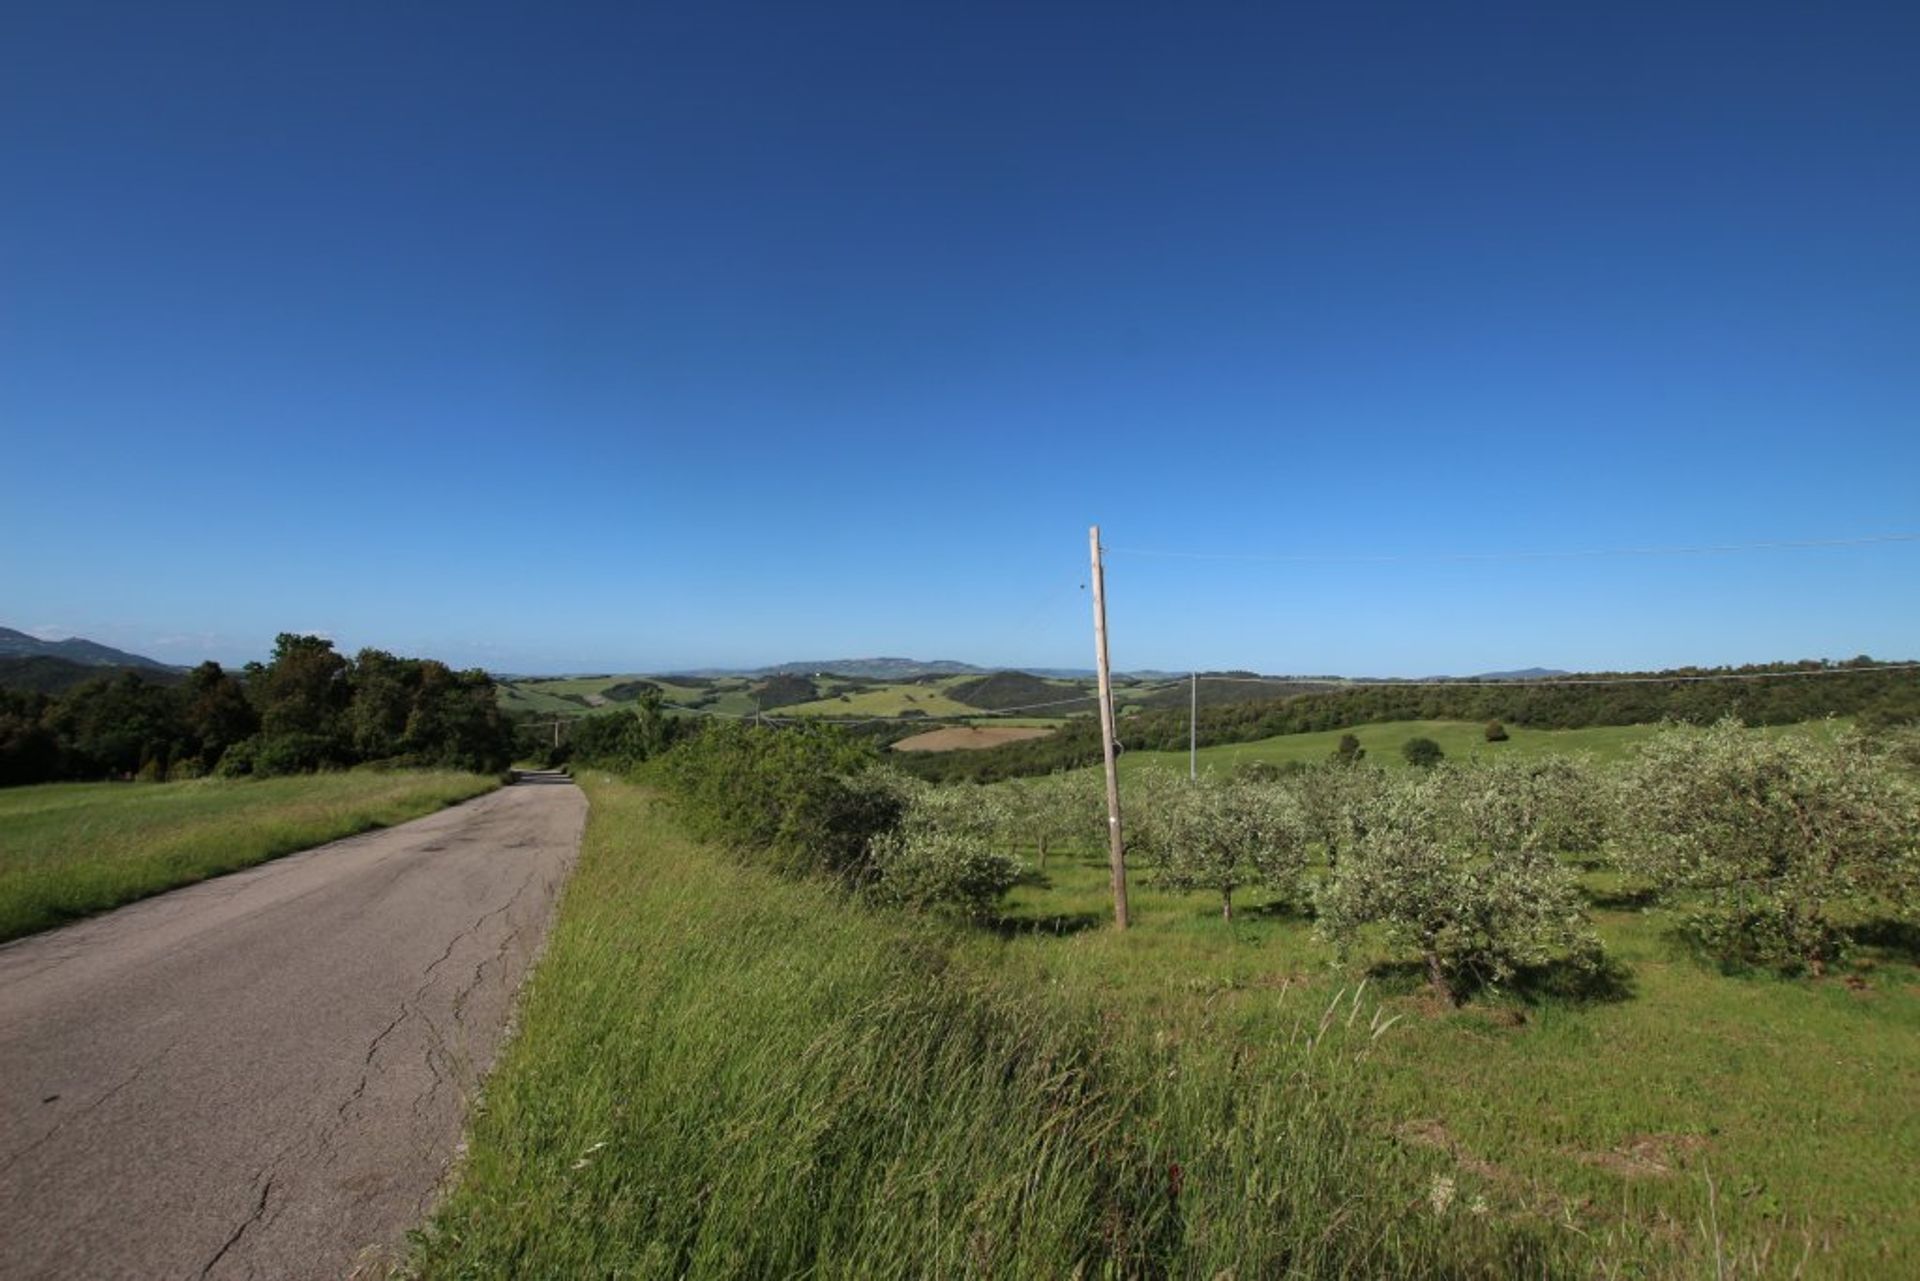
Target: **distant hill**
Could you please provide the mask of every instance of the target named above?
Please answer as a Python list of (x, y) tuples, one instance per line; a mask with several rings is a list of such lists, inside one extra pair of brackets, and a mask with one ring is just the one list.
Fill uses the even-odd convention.
[(990, 669), (950, 660), (920, 660), (892, 657), (799, 661), (752, 669), (699, 668), (687, 670), (680, 674), (702, 677), (732, 677), (766, 678), (784, 675), (812, 676), (821, 673), (886, 681), (906, 681), (921, 677), (985, 673)]
[(1525, 669), (1483, 673), (1468, 679), (1485, 680), (1534, 680), (1558, 678), (1571, 674), (1565, 670), (1534, 667)]
[(1082, 686), (1046, 680), (1018, 671), (1002, 671), (976, 679), (959, 682), (947, 688), (948, 697), (968, 706), (988, 710), (1034, 709), (1037, 715), (1059, 716), (1092, 710), (1097, 704), (1096, 696)]
[(83, 666), (168, 670), (178, 670), (156, 660), (103, 645), (81, 638), (47, 641), (10, 628), (0, 627), (0, 659), (45, 657), (58, 659)]
[(0, 657), (0, 688), (21, 691), (58, 695), (89, 681), (110, 677), (123, 672), (131, 673), (147, 681), (167, 685), (175, 684), (185, 678), (182, 669), (157, 665), (133, 666), (86, 664), (43, 654), (24, 656)]

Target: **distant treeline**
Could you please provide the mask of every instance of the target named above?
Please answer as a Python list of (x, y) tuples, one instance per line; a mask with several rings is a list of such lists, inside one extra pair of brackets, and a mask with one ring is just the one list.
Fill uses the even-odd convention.
[[(1200, 708), (1197, 739), (1202, 746), (1252, 741), (1284, 734), (1340, 729), (1369, 723), (1411, 720), (1491, 721), (1542, 729), (1649, 723), (1668, 719), (1703, 724), (1731, 715), (1750, 725), (1786, 724), (1830, 715), (1858, 717), (1870, 725), (1920, 722), (1920, 670), (1864, 670), (1882, 665), (1864, 657), (1837, 664), (1789, 663), (1726, 669), (1683, 669), (1652, 674), (1604, 673), (1569, 679), (1592, 684), (1458, 684), (1373, 686)], [(976, 751), (900, 754), (899, 765), (927, 779), (987, 781), (1081, 767), (1099, 762), (1101, 750), (1096, 720), (1072, 720), (1051, 736)], [(1179, 750), (1189, 745), (1189, 714), (1181, 708), (1125, 715), (1117, 726), (1118, 740), (1127, 750)], [(1814, 676), (1790, 674), (1816, 671), (1835, 674)], [(1700, 680), (1704, 676), (1754, 678)]]
[(0, 690), (0, 786), (60, 780), (289, 774), (374, 762), (496, 771), (510, 763), (512, 729), (498, 707), (493, 680), (484, 670), (455, 671), (432, 659), (401, 658), (370, 648), (349, 659), (320, 637), (280, 634), (270, 662), (248, 664), (238, 675), (208, 661), (173, 684), (127, 670), (86, 682), (57, 695), (36, 691)]

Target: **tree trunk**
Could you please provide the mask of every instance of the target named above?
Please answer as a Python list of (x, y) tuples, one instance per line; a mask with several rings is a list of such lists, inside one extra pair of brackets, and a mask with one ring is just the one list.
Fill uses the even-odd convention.
[(1460, 1003), (1447, 978), (1437, 953), (1428, 952), (1425, 957), (1429, 980), (1436, 993), (1455, 1005)]
[(1223, 907), (1222, 912), (1224, 920), (1230, 923), (1233, 919), (1233, 915), (1231, 899), (1231, 890), (1223, 890)]
[(1048, 852), (1048, 840), (1043, 834), (1037, 841), (1037, 851), (1038, 855), (1037, 864), (1039, 870), (1044, 871), (1046, 864)]

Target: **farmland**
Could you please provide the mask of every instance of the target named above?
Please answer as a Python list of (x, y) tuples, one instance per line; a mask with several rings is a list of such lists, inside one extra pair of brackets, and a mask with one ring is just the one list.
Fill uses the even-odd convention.
[(0, 940), (16, 937), (165, 890), (377, 827), (403, 822), (497, 786), (498, 778), (452, 771), (343, 772), (260, 780), (206, 780), (161, 784), (51, 784), (0, 790)]
[[(1879, 913), (1912, 901), (1910, 881), (1856, 882), (1869, 896), (1834, 909), (1852, 948), (1793, 976), (1713, 961), (1693, 931), (1708, 897), (1644, 880), (1631, 822), (1601, 841), (1619, 814), (1656, 809), (1661, 786), (1686, 802), (1727, 770), (1817, 770), (1857, 748), (1830, 729), (1755, 733), (1728, 723), (1709, 731), (1511, 738), (1512, 755), (1469, 769), (1318, 770), (1219, 794), (1257, 808), (1315, 779), (1392, 820), (1337, 830), (1391, 834), (1423, 804), (1562, 780), (1585, 795), (1567, 849), (1530, 873), (1572, 887), (1600, 959), (1534, 961), (1445, 998), (1391, 930), (1374, 924), (1336, 947), (1325, 889), (1366, 870), (1369, 846), (1326, 848), (1302, 869), (1312, 893), (1247, 884), (1229, 921), (1216, 891), (1176, 889), (1164, 806), (1209, 792), (1131, 767), (1124, 782), (1133, 844), (1132, 929), (1113, 931), (1092, 773), (978, 789), (903, 780), (902, 837), (848, 842), (838, 775), (861, 758), (853, 743), (725, 725), (673, 748), (634, 783), (584, 771), (593, 807), (585, 856), (517, 1045), (475, 1134), (470, 1174), (427, 1233), (416, 1262), (427, 1276), (519, 1267), (551, 1272), (1055, 1273), (1762, 1276), (1903, 1274), (1920, 1258), (1919, 1182), (1906, 1156), (1920, 1141), (1920, 956), (1911, 926)], [(1847, 785), (1859, 814), (1890, 798), (1913, 832), (1912, 786), (1889, 756)], [(1445, 721), (1372, 726), (1370, 753), (1393, 765), (1408, 733), (1446, 734)], [(1561, 764), (1568, 745), (1620, 759), (1597, 774)], [(1029, 834), (1062, 818), (1082, 834), (1045, 851)], [(862, 867), (867, 890), (850, 896), (815, 875)], [(1505, 875), (1497, 848), (1465, 886)]]
[(892, 745), (892, 750), (902, 752), (928, 751), (975, 750), (1030, 738), (1043, 737), (1051, 731), (1045, 727), (992, 725), (988, 726), (963, 726), (932, 731), (900, 740)]

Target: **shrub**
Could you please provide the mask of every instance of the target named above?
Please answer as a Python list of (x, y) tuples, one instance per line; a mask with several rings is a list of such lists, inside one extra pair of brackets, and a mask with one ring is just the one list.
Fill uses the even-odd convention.
[(875, 870), (873, 893), (880, 900), (918, 908), (947, 908), (973, 920), (988, 915), (1020, 876), (1020, 865), (1014, 858), (994, 849), (988, 840), (975, 831), (910, 822), (900, 828), (874, 837), (871, 856)]
[(1484, 737), (1486, 742), (1504, 742), (1509, 740), (1509, 734), (1500, 720), (1489, 720), (1484, 727)]
[(1853, 731), (1766, 737), (1726, 719), (1707, 729), (1671, 725), (1643, 745), (1626, 774), (1625, 832), (1618, 851), (1619, 864), (1666, 889), (1698, 892), (1682, 928), (1706, 950), (1731, 964), (1817, 972), (1844, 952), (1845, 936), (1832, 917), (1836, 903), (1879, 904), (1911, 919), (1920, 902), (1920, 792), (1887, 756)]
[(1444, 757), (1444, 751), (1436, 741), (1425, 737), (1412, 737), (1402, 746), (1402, 755), (1409, 765), (1420, 768), (1431, 768), (1439, 763)]
[(729, 722), (711, 725), (661, 758), (662, 777), (682, 801), (691, 824), (705, 833), (765, 855), (777, 869), (794, 874), (821, 872), (857, 885), (872, 881), (874, 870), (868, 854), (872, 838), (898, 825), (903, 805), (897, 791), (858, 777), (878, 761), (876, 749), (829, 727), (776, 728)]
[(1317, 932), (1344, 955), (1349, 954), (1368, 925), (1382, 924), (1389, 945), (1417, 952), (1433, 987), (1457, 1004), (1476, 987), (1507, 981), (1521, 968), (1563, 957), (1584, 968), (1599, 965), (1602, 947), (1588, 924), (1575, 878), (1551, 849), (1556, 820), (1507, 794), (1516, 784), (1513, 774), (1477, 767), (1440, 767), (1396, 778), (1377, 773), (1367, 794), (1357, 798), (1356, 838), (1319, 890)]
[(1358, 763), (1365, 755), (1365, 751), (1355, 734), (1345, 732), (1339, 739), (1331, 757), (1338, 763), (1350, 765)]

